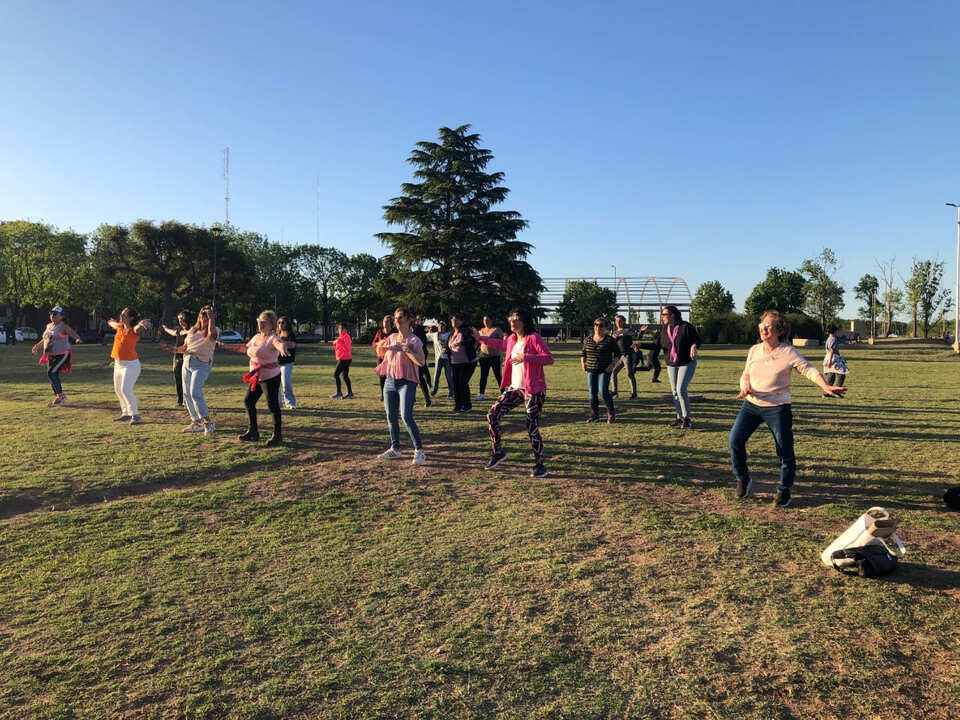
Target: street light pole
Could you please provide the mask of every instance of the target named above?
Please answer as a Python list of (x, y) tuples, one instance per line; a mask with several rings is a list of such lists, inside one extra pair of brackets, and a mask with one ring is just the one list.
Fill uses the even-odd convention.
[(211, 232), (213, 235), (213, 264), (212, 287), (212, 299), (211, 306), (214, 310), (216, 307), (216, 287), (217, 265), (217, 248), (219, 243), (219, 239), (223, 231), (221, 227), (217, 226), (211, 227)]
[(955, 328), (953, 348), (955, 352), (960, 353), (960, 204), (948, 203), (944, 203), (957, 209), (957, 273), (956, 277), (954, 298), (955, 302)]

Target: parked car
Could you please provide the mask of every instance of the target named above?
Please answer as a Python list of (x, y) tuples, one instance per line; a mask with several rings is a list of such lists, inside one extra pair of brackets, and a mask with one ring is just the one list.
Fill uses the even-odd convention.
[[(24, 338), (19, 328), (15, 330), (14, 338), (18, 342), (23, 342)], [(0, 344), (5, 344), (7, 341), (7, 335), (5, 330), (0, 329)]]
[(97, 330), (85, 329), (87, 330), (78, 330), (77, 332), (83, 343), (95, 344), (101, 342), (100, 336)]
[(31, 327), (21, 327), (16, 330), (21, 334), (24, 340), (38, 340), (40, 336), (37, 330)]
[(243, 343), (243, 338), (241, 334), (234, 330), (222, 330), (219, 335), (219, 341), (228, 344), (238, 344)]

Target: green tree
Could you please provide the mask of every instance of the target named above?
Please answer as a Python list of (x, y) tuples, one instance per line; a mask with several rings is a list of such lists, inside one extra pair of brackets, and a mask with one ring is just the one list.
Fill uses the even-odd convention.
[(384, 314), (390, 311), (389, 302), (378, 289), (385, 270), (379, 259), (370, 254), (360, 253), (349, 257), (343, 273), (339, 276), (337, 292), (340, 298), (340, 303), (344, 317), (354, 321), (358, 326), (365, 325), (370, 318), (378, 320)]
[(918, 320), (923, 326), (923, 337), (928, 337), (929, 333), (930, 319), (943, 304), (949, 293), (941, 288), (944, 265), (943, 261), (933, 260), (919, 260), (914, 258), (911, 268), (910, 276), (905, 280), (906, 298), (912, 314), (912, 337), (918, 337)]
[(527, 224), (518, 212), (492, 209), (506, 200), (509, 190), (501, 185), (505, 173), (485, 171), (493, 156), (490, 150), (479, 147), (480, 135), (469, 132), (469, 124), (454, 128), (439, 128), (439, 142), (423, 141), (417, 143), (408, 160), (414, 168), (415, 182), (403, 183), (401, 196), (392, 199), (384, 208), (384, 218), (388, 224), (401, 228), (400, 232), (383, 232), (376, 235), (391, 251), (392, 258), (399, 267), (393, 285), (401, 291), (398, 300), (424, 313), (445, 316), (457, 311), (476, 311), (503, 317), (513, 305), (536, 309), (542, 289), (541, 277), (526, 260), (531, 248), (530, 244), (516, 240), (516, 236)]
[(590, 326), (596, 317), (612, 318), (618, 311), (615, 293), (610, 289), (602, 287), (595, 282), (589, 281), (571, 281), (567, 285), (562, 299), (557, 308), (557, 314), (565, 324), (579, 328), (583, 331)]
[(337, 298), (334, 291), (339, 287), (343, 275), (347, 268), (348, 258), (343, 252), (334, 248), (322, 247), (318, 245), (303, 245), (298, 248), (297, 261), (299, 269), (304, 278), (311, 282), (317, 291), (322, 326), (328, 338), (331, 334), (331, 317), (337, 306)]
[(804, 288), (805, 278), (799, 273), (780, 268), (775, 267), (768, 269), (765, 279), (755, 286), (746, 300), (744, 307), (746, 315), (750, 317), (759, 317), (765, 310), (772, 309), (778, 310), (782, 313), (802, 312), (805, 300)]
[(693, 323), (700, 325), (708, 319), (733, 312), (735, 304), (732, 294), (725, 289), (719, 281), (710, 281), (701, 284), (697, 289), (691, 303), (691, 315)]
[(0, 224), (0, 298), (10, 309), (16, 322), (25, 306), (43, 307), (57, 303), (67, 305), (82, 301), (86, 280), (84, 272), (87, 267), (86, 256), (86, 236), (72, 231), (59, 231), (49, 225), (24, 221), (13, 221)]
[(803, 288), (804, 296), (804, 311), (809, 315), (819, 319), (820, 331), (824, 333), (827, 321), (833, 319), (844, 305), (843, 294), (844, 288), (831, 277), (838, 270), (838, 263), (835, 253), (828, 248), (824, 248), (817, 256), (803, 261), (798, 271), (807, 278)]
[(859, 309), (859, 313), (860, 317), (870, 322), (871, 332), (874, 332), (876, 313), (876, 303), (875, 301), (879, 291), (879, 280), (874, 276), (870, 274), (864, 274), (853, 288), (856, 297), (864, 303)]

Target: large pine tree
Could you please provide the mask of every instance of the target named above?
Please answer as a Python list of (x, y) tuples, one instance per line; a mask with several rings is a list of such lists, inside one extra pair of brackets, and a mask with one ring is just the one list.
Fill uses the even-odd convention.
[(518, 212), (491, 209), (505, 200), (509, 190), (501, 185), (505, 175), (501, 172), (486, 173), (486, 167), (493, 158), (491, 151), (479, 147), (480, 135), (468, 132), (471, 126), (464, 125), (454, 129), (439, 128), (439, 142), (422, 141), (417, 143), (408, 160), (415, 168), (414, 177), (417, 181), (402, 184), (402, 196), (394, 198), (384, 207), (387, 224), (402, 227), (402, 232), (378, 232), (377, 237), (391, 249), (398, 287), (402, 288), (399, 300), (420, 313), (442, 317), (460, 310), (476, 320), (485, 313), (503, 319), (510, 307), (519, 306), (536, 311), (542, 286), (540, 276), (526, 260), (532, 246), (515, 238), (527, 224)]

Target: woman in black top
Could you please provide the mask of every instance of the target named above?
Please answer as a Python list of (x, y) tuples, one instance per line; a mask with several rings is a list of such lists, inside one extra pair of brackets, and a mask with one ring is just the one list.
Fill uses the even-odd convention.
[(667, 305), (661, 312), (661, 322), (663, 326), (660, 332), (660, 345), (664, 352), (677, 417), (670, 425), (671, 427), (687, 429), (692, 427), (690, 416), (690, 404), (687, 388), (695, 373), (698, 350), (701, 343), (700, 337), (695, 327), (682, 319), (677, 306)]
[(618, 376), (620, 371), (625, 368), (632, 388), (630, 399), (636, 399), (638, 395), (635, 374), (636, 364), (636, 357), (634, 353), (632, 332), (627, 325), (625, 316), (617, 315), (615, 319), (616, 327), (612, 335), (617, 342), (621, 357), (614, 370), (612, 377), (613, 387), (612, 396), (618, 396)]
[[(168, 328), (165, 324), (161, 326), (164, 331), (175, 338), (174, 347), (179, 347), (185, 344), (186, 340), (186, 334), (193, 323), (193, 318), (189, 311), (184, 310), (179, 313), (177, 317), (179, 327), (174, 329)], [(182, 407), (184, 403), (182, 374), (184, 359), (183, 353), (175, 353), (174, 357), (173, 366), (177, 395), (177, 406)]]
[(284, 409), (295, 410), (297, 406), (292, 384), (292, 373), (295, 361), (296, 336), (289, 318), (283, 316), (278, 319), (278, 336), (285, 344), (287, 355), (281, 354), (278, 358), (278, 362), (281, 372), (281, 384)]
[(469, 385), (470, 379), (475, 369), (477, 360), (477, 344), (473, 337), (472, 328), (463, 313), (454, 313), (451, 318), (452, 331), (448, 342), (454, 385), (455, 406), (453, 412), (470, 412), (472, 408)]
[(606, 333), (606, 320), (599, 316), (594, 322), (594, 333), (584, 338), (581, 359), (581, 367), (587, 375), (591, 412), (586, 422), (597, 421), (599, 408), (598, 393), (601, 393), (608, 411), (607, 418), (608, 423), (613, 423), (615, 418), (614, 406), (609, 387), (611, 373), (620, 357), (620, 351), (616, 340)]

